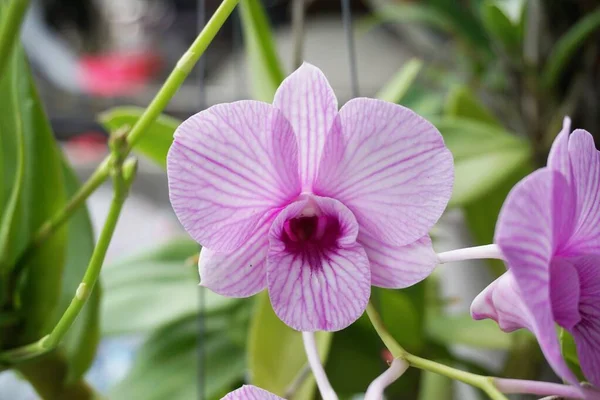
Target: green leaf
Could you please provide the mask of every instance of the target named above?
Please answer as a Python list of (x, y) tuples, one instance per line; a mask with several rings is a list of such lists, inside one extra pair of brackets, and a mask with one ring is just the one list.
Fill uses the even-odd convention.
[[(77, 382), (91, 366), (95, 356), (100, 337), (99, 313), (101, 289), (100, 284), (97, 283), (83, 308), (60, 344), (67, 361), (68, 367), (67, 384)], [(56, 323), (70, 303), (83, 277), (94, 249), (95, 243), (93, 230), (87, 209), (84, 205), (72, 215), (67, 224), (67, 242), (66, 261), (63, 276), (62, 294), (55, 318)], [(76, 192), (80, 185), (76, 175), (63, 159), (63, 170), (67, 195), (69, 198)]]
[[(307, 364), (301, 332), (296, 331), (286, 325), (277, 317), (272, 308), (267, 293), (263, 292), (256, 298), (257, 306), (251, 324), (248, 342), (248, 358), (251, 380), (253, 384), (280, 396), (284, 396), (286, 391), (299, 375)], [(333, 334), (329, 332), (318, 332), (316, 336), (318, 350), (322, 360), (326, 360)], [(293, 399), (312, 399), (315, 388), (315, 380), (311, 375), (305, 381), (299, 392), (295, 395)]]
[(376, 98), (386, 101), (396, 103), (400, 103), (416, 78), (423, 66), (423, 61), (416, 59), (412, 59), (403, 65), (403, 66), (394, 76), (379, 92), (376, 96)]
[(400, 290), (395, 290), (372, 288), (372, 296), (376, 301), (380, 315), (386, 327), (399, 344), (413, 354), (420, 354), (426, 345), (426, 339), (424, 335), (424, 326), (425, 292), (424, 281), (410, 287)]
[(600, 26), (600, 7), (593, 12), (589, 13), (572, 27), (557, 41), (548, 58), (542, 72), (542, 80), (546, 86), (550, 88), (556, 85), (564, 70), (570, 63), (574, 61), (573, 56), (579, 48)]
[(426, 332), (429, 338), (441, 344), (448, 345), (462, 344), (482, 348), (505, 350), (511, 347), (511, 339), (510, 334), (503, 333), (494, 321), (490, 320), (474, 321), (470, 315), (447, 316), (445, 315), (431, 315), (427, 320)]
[[(21, 141), (24, 154), (21, 186), (10, 223), (3, 217), (2, 225), (10, 224), (9, 230), (10, 244), (3, 255), (3, 273), (9, 272), (6, 266), (12, 266), (19, 255), (24, 251), (32, 236), (49, 217), (65, 206), (66, 199), (60, 153), (35, 89), (22, 49), (15, 47), (5, 73), (0, 82), (0, 135), (3, 139), (2, 147), (3, 155), (13, 160), (18, 160), (19, 149), (9, 145), (10, 140), (5, 140), (9, 135), (19, 139), (12, 142), (13, 146)], [(16, 297), (8, 299), (13, 304), (8, 308), (17, 308), (26, 316), (18, 328), (18, 335), (13, 330), (10, 345), (24, 344), (38, 339), (50, 329), (60, 297), (66, 245), (66, 229), (60, 229), (41, 245), (32, 252), (25, 265), (21, 265), (24, 279), (18, 281)], [(14, 179), (6, 179), (8, 175), (15, 172), (18, 168), (11, 170), (4, 163), (4, 184), (17, 184)], [(14, 191), (5, 187), (3, 193)], [(7, 282), (6, 275), (3, 279), (3, 285)], [(8, 152), (14, 152), (15, 156), (11, 156)], [(5, 291), (3, 298), (7, 300)]]
[(467, 204), (479, 199), (503, 182), (517, 170), (528, 164), (531, 159), (531, 149), (528, 143), (495, 126), (463, 118), (445, 118), (434, 123), (444, 137), (446, 144), (453, 154), (455, 163), (455, 180), (453, 194), (450, 205), (454, 206)]
[[(198, 276), (196, 264), (185, 261), (198, 253), (198, 244), (187, 239), (172, 242), (153, 252), (103, 267), (101, 278), (105, 289), (101, 310), (102, 329), (104, 334), (116, 334), (151, 331), (163, 325), (190, 315), (197, 315), (202, 311), (206, 313), (216, 312), (228, 308), (240, 300), (223, 297), (198, 286)], [(198, 299), (202, 290), (204, 295), (203, 310)]]
[(560, 336), (561, 352), (567, 364), (573, 372), (581, 382), (587, 381), (582, 371), (577, 353), (576, 345), (573, 338), (571, 334), (562, 328), (560, 328)]
[(249, 60), (251, 74), (253, 98), (263, 101), (272, 102), (276, 90), (285, 77), (284, 70), (278, 57), (273, 36), (265, 10), (260, 0), (241, 0), (239, 7), (245, 42), (246, 53)]
[(501, 44), (509, 54), (519, 56), (521, 49), (522, 37), (517, 25), (513, 24), (501, 8), (494, 1), (486, 0), (481, 7), (481, 19), (484, 27), (493, 39)]
[[(245, 371), (244, 349), (225, 332), (201, 334), (197, 316), (189, 316), (165, 326), (152, 334), (138, 351), (132, 368), (124, 380), (111, 390), (109, 397), (114, 400), (129, 399), (161, 400), (167, 398), (173, 400), (187, 400), (197, 398), (201, 389), (200, 398), (218, 399), (230, 390), (234, 384), (242, 379)], [(241, 320), (228, 325), (230, 331), (246, 331), (247, 321)]]
[[(166, 168), (166, 159), (168, 151), (173, 141), (173, 135), (176, 129), (182, 122), (178, 119), (165, 115), (160, 115), (135, 145), (133, 151), (149, 158), (155, 162), (161, 167)], [(121, 129), (127, 129), (133, 127), (145, 110), (141, 108), (128, 106), (129, 107), (119, 107), (113, 108), (104, 112), (98, 116), (98, 120), (107, 131), (113, 133)]]
[(448, 95), (444, 115), (451, 117), (460, 117), (473, 120), (491, 125), (498, 128), (502, 128), (501, 124), (491, 111), (483, 105), (482, 101), (477, 98), (467, 86), (455, 86), (450, 91)]

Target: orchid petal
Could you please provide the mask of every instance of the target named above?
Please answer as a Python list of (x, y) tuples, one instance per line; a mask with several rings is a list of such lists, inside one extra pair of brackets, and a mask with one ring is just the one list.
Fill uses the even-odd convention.
[(533, 320), (530, 312), (524, 303), (512, 272), (509, 270), (494, 281), (479, 294), (474, 300), (471, 306), (471, 314), (473, 318), (477, 320), (486, 319), (492, 319), (496, 321), (501, 329), (506, 332), (511, 332), (521, 328), (532, 329), (531, 322)]
[(580, 283), (577, 270), (573, 264), (565, 259), (555, 258), (552, 262), (550, 280), (550, 291), (552, 307), (555, 322), (565, 329), (570, 330), (582, 319), (579, 311), (580, 289)]
[(240, 388), (228, 394), (220, 400), (284, 400), (284, 399), (256, 386), (250, 385), (245, 385)]
[(296, 135), (299, 146), (299, 169), (302, 181), (303, 191), (310, 191), (317, 173), (325, 139), (337, 114), (337, 99), (325, 76), (319, 68), (305, 62), (282, 82), (274, 97), (273, 106), (281, 110), (291, 125)]
[(570, 135), (569, 146), (569, 152), (573, 177), (573, 185), (576, 192), (577, 210), (577, 222), (571, 244), (580, 253), (600, 251), (600, 216), (600, 153), (596, 150), (593, 137), (585, 130), (576, 130)]
[(563, 121), (562, 129), (555, 139), (551, 148), (548, 158), (548, 167), (563, 174), (567, 180), (567, 182), (570, 182), (570, 164), (568, 146), (569, 136), (571, 132), (571, 120), (569, 117), (565, 117)]
[(516, 281), (522, 298), (532, 317), (531, 329), (536, 336), (546, 358), (557, 374), (572, 383), (578, 382), (562, 358), (559, 343), (555, 330), (550, 297), (550, 265), (554, 250), (554, 227), (556, 223), (553, 217), (568, 203), (569, 194), (567, 182), (561, 174), (546, 168), (543, 168), (526, 177), (513, 188), (503, 206), (497, 223), (495, 241), (499, 246)]
[(362, 315), (369, 300), (371, 279), (368, 259), (364, 249), (356, 241), (358, 226), (354, 216), (343, 204), (334, 199), (314, 197), (323, 215), (338, 221), (340, 229), (339, 237), (335, 246), (327, 248), (308, 248), (303, 251), (293, 251), (287, 247), (282, 238), (286, 221), (299, 215), (306, 205), (306, 201), (296, 202), (284, 209), (274, 222), (270, 232), (270, 246), (267, 264), (267, 279), (270, 298), (275, 312), (282, 321), (296, 330), (305, 331), (337, 331), (348, 326)]
[(453, 159), (440, 134), (434, 126), (407, 108), (380, 100), (360, 98), (349, 101), (340, 111), (339, 117), (327, 139), (314, 192), (318, 195), (335, 198), (344, 203), (356, 215), (361, 231), (391, 246), (408, 245), (425, 236), (443, 212), (451, 195), (453, 183)]
[(437, 264), (436, 254), (433, 249), (430, 237), (426, 236), (408, 245), (397, 247), (391, 246), (368, 235), (368, 234), (360, 232), (358, 241), (364, 248), (368, 257), (371, 268), (371, 285), (385, 288), (398, 289), (408, 287), (417, 283), (429, 276)]
[(297, 172), (297, 144), (290, 125), (280, 112), (268, 104), (254, 101), (241, 101), (236, 103), (216, 105), (189, 118), (176, 130), (174, 142), (168, 154), (167, 167), (171, 202), (177, 216), (188, 233), (202, 245), (215, 251), (230, 252), (241, 246), (260, 225), (272, 216), (275, 210), (284, 206), (300, 193), (300, 184)]
[(580, 299), (579, 304), (582, 320), (571, 332), (573, 335), (576, 345), (579, 359), (582, 370), (588, 380), (597, 387), (600, 387), (600, 273), (600, 256), (586, 256), (577, 258), (574, 262), (580, 278)]
[(199, 269), (201, 285), (206, 287), (218, 294), (231, 297), (250, 297), (266, 288), (266, 261), (268, 250), (268, 234), (272, 220), (268, 221), (259, 228), (242, 246), (230, 253), (222, 253), (203, 248), (200, 254)]

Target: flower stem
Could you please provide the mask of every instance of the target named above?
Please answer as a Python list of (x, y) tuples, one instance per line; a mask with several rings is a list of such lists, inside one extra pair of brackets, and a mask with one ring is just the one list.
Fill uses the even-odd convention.
[(459, 261), (477, 259), (503, 259), (503, 257), (500, 248), (495, 244), (489, 244), (491, 245), (486, 245), (467, 248), (460, 249), (439, 253), (437, 255), (438, 263), (440, 264)]
[(475, 374), (460, 370), (429, 360), (410, 354), (401, 346), (396, 341), (386, 329), (378, 313), (371, 302), (367, 307), (367, 314), (373, 326), (380, 337), (395, 358), (399, 358), (405, 360), (411, 366), (436, 373), (468, 384), (481, 389), (493, 400), (508, 400), (494, 385), (492, 378)]
[(551, 395), (574, 399), (581, 399), (586, 398), (581, 388), (568, 385), (554, 383), (523, 380), (514, 379), (494, 378), (493, 380), (496, 387), (502, 392), (508, 394), (531, 394), (543, 396)]
[(14, 43), (18, 40), (18, 36), (23, 19), (29, 6), (30, 0), (12, 0), (8, 6), (5, 14), (1, 21), (0, 32), (0, 78), (9, 59)]
[(392, 362), (389, 368), (369, 385), (368, 389), (363, 400), (379, 400), (383, 399), (384, 390), (401, 376), (408, 369), (409, 365), (406, 361), (400, 358), (395, 358)]
[(47, 335), (36, 342), (14, 349), (8, 350), (0, 355), (1, 360), (10, 364), (15, 364), (42, 355), (51, 351), (58, 345), (73, 323), (89, 297), (99, 276), (107, 250), (115, 230), (122, 208), (135, 175), (136, 165), (135, 160), (129, 160), (122, 164), (118, 163), (114, 168), (114, 194), (107, 218), (83, 278), (70, 304), (52, 331)]
[(337, 396), (330, 384), (327, 377), (320, 360), (315, 340), (315, 334), (312, 332), (302, 332), (303, 341), (308, 361), (316, 381), (323, 400), (338, 400)]
[[(127, 155), (138, 140), (147, 132), (149, 127), (157, 118), (177, 91), (222, 26), (237, 4), (239, 0), (223, 0), (221, 5), (188, 50), (180, 59), (172, 72), (141, 117), (132, 128), (127, 137), (128, 146), (122, 156)], [(55, 233), (58, 228), (62, 225), (109, 176), (111, 163), (115, 160), (111, 154), (101, 163), (88, 180), (77, 192), (63, 209), (54, 215), (38, 229), (26, 249), (18, 259), (15, 268), (20, 268), (30, 256), (33, 251)]]

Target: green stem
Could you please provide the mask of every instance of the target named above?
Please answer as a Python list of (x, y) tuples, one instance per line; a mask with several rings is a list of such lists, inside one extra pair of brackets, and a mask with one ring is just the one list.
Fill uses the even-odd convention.
[(118, 162), (114, 167), (113, 171), (114, 181), (114, 193), (108, 215), (93, 253), (90, 262), (82, 280), (70, 304), (52, 331), (47, 335), (36, 342), (14, 349), (8, 350), (0, 355), (2, 361), (13, 364), (39, 356), (54, 350), (68, 331), (83, 307), (95, 285), (100, 273), (108, 247), (113, 235), (124, 203), (135, 174), (136, 165), (135, 160), (131, 162), (126, 162), (122, 165)]
[(414, 355), (406, 351), (391, 335), (386, 329), (381, 318), (371, 302), (367, 307), (367, 314), (373, 326), (385, 345), (390, 351), (394, 357), (403, 359), (408, 362), (411, 366), (424, 370), (436, 373), (468, 384), (484, 391), (492, 400), (508, 400), (495, 386), (493, 378), (459, 370), (440, 363), (422, 358)]
[[(147, 132), (149, 127), (158, 117), (182, 84), (235, 7), (239, 0), (224, 0), (187, 52), (180, 59), (172, 72), (143, 114), (132, 128), (127, 137), (128, 146), (122, 156), (127, 156), (137, 141)], [(103, 161), (88, 180), (77, 192), (65, 207), (43, 224), (34, 236), (33, 240), (19, 258), (15, 268), (22, 268), (29, 256), (62, 225), (109, 176), (110, 166), (114, 160), (111, 155)]]
[(128, 140), (130, 147), (134, 145), (147, 130), (160, 114), (185, 80), (201, 56), (212, 41), (226, 20), (238, 4), (239, 0), (224, 0), (221, 4), (192, 45), (180, 59), (159, 92), (129, 133)]
[(18, 39), (17, 37), (19, 33), (21, 25), (30, 2), (30, 0), (13, 0), (9, 5), (2, 21), (2, 25), (0, 27), (0, 77), (1, 77), (8, 61), (10, 59), (9, 55), (11, 52), (14, 44)]

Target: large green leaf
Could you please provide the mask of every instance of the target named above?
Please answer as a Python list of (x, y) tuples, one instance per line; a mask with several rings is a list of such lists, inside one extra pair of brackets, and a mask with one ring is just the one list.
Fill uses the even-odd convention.
[(531, 161), (531, 149), (528, 143), (495, 126), (464, 118), (445, 118), (434, 123), (444, 137), (446, 144), (453, 154), (455, 163), (455, 181), (451, 205), (464, 205), (480, 199), (487, 193), (495, 188), (518, 170)]
[[(16, 46), (0, 83), (0, 135), (3, 139), (2, 148), (2, 158), (17, 160), (18, 149), (9, 145), (10, 140), (4, 140), (10, 136), (17, 139), (12, 142), (12, 146), (22, 144), (23, 165), (21, 186), (12, 218), (3, 214), (2, 228), (10, 231), (3, 239), (10, 238), (7, 247), (3, 242), (2, 271), (9, 274), (8, 266), (12, 266), (27, 246), (32, 236), (49, 217), (65, 206), (66, 199), (60, 154), (34, 86), (22, 49)], [(11, 345), (23, 344), (38, 339), (50, 329), (60, 297), (66, 245), (66, 229), (60, 229), (33, 251), (25, 264), (20, 266), (23, 278), (17, 281), (16, 296), (8, 300), (26, 316), (19, 325), (12, 328)], [(4, 163), (4, 185), (11, 181), (11, 188), (17, 179), (6, 179), (9, 174), (20, 175)], [(4, 275), (3, 286), (10, 280)], [(6, 187), (2, 192), (8, 192)]]
[(389, 82), (385, 84), (383, 88), (377, 93), (376, 98), (390, 102), (396, 103), (400, 103), (408, 91), (423, 66), (423, 61), (416, 59), (412, 59), (405, 63)]
[[(248, 342), (248, 360), (252, 384), (259, 386), (280, 396), (284, 396), (289, 387), (302, 372), (307, 363), (303, 345), (302, 334), (285, 325), (276, 315), (273, 310), (267, 293), (263, 292), (257, 298), (257, 307), (252, 320)], [(322, 360), (326, 360), (332, 336), (331, 332), (319, 332), (316, 339), (319, 352)], [(294, 396), (295, 400), (312, 399), (315, 386), (315, 382), (311, 375), (305, 382), (301, 388)]]
[(186, 316), (199, 314), (202, 306), (198, 300), (202, 290), (204, 293), (204, 302), (202, 310), (209, 313), (225, 309), (239, 300), (226, 298), (198, 286), (198, 276), (196, 264), (185, 261), (197, 254), (199, 246), (189, 239), (181, 239), (170, 243), (155, 251), (107, 266), (102, 270), (102, 280), (105, 291), (101, 309), (102, 329), (105, 334), (147, 332)]
[[(101, 288), (99, 283), (97, 283), (83, 308), (61, 343), (61, 347), (68, 363), (67, 383), (76, 382), (81, 378), (91, 365), (95, 356), (100, 336), (99, 313)], [(87, 209), (84, 205), (72, 215), (67, 224), (68, 237), (67, 244), (66, 261), (63, 276), (62, 295), (56, 315), (57, 322), (70, 303), (83, 277), (94, 249), (95, 242), (92, 226)], [(63, 167), (67, 195), (70, 197), (76, 192), (80, 185), (76, 176), (64, 160)]]
[(493, 114), (489, 109), (484, 106), (481, 100), (477, 98), (469, 88), (465, 86), (455, 86), (450, 91), (447, 98), (444, 112), (446, 116), (453, 117), (460, 117), (491, 125), (497, 128), (501, 128), (502, 126), (498, 119)]
[(427, 335), (433, 340), (441, 344), (448, 345), (462, 344), (482, 348), (506, 350), (511, 347), (511, 339), (509, 334), (502, 332), (494, 321), (490, 320), (476, 321), (469, 315), (448, 316), (444, 315), (432, 315), (427, 321)]
[(573, 56), (579, 48), (600, 26), (600, 7), (588, 14), (578, 22), (558, 40), (546, 62), (542, 74), (542, 80), (547, 87), (554, 87), (566, 67), (572, 62), (578, 62), (578, 60), (574, 60)]
[(284, 78), (285, 74), (277, 53), (273, 36), (266, 13), (260, 0), (241, 0), (239, 6), (242, 25), (244, 34), (245, 46), (250, 68), (253, 98), (263, 101), (271, 102), (277, 88)]
[[(181, 122), (175, 118), (165, 115), (160, 115), (135, 145), (133, 151), (141, 154), (149, 158), (155, 162), (161, 167), (166, 168), (166, 159), (168, 151), (173, 141), (173, 134)], [(107, 131), (113, 133), (121, 129), (129, 129), (134, 126), (145, 110), (141, 108), (128, 106), (113, 108), (104, 112), (97, 117), (99, 121)]]
[(233, 388), (243, 377), (245, 370), (245, 354), (243, 346), (231, 336), (231, 332), (244, 332), (247, 328), (247, 318), (229, 322), (227, 330), (201, 334), (201, 324), (197, 316), (188, 316), (163, 327), (152, 334), (137, 353), (132, 369), (123, 380), (110, 392), (110, 398), (115, 400), (128, 399), (160, 400), (164, 399), (179, 400), (188, 400), (200, 397), (207, 400), (218, 399)]

